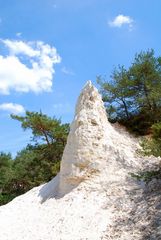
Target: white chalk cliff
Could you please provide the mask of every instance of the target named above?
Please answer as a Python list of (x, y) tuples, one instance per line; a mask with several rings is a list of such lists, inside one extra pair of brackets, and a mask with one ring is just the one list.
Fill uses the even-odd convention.
[(101, 97), (98, 92), (92, 85), (90, 81), (87, 83), (79, 97), (76, 107), (75, 116), (73, 121), (71, 125), (71, 129), (68, 138), (67, 144), (64, 151), (61, 164), (60, 179), (59, 190), (60, 194), (65, 194), (75, 187), (93, 173), (100, 172), (105, 167), (107, 158), (106, 130), (107, 126), (107, 118), (105, 110), (102, 102)]
[(53, 180), (48, 183), (33, 189), (4, 206), (0, 207), (0, 239), (5, 240), (81, 240), (121, 239), (124, 240), (148, 239), (143, 232), (142, 227), (146, 227), (148, 222), (147, 218), (147, 213), (148, 209), (146, 200), (143, 196), (145, 186), (133, 179), (129, 173), (136, 172), (143, 169), (145, 160), (136, 154), (136, 150), (138, 146), (137, 140), (129, 135), (126, 131), (115, 128), (108, 121), (101, 97), (95, 87), (88, 81), (81, 93), (76, 106), (75, 114), (62, 159), (60, 173)]
[(135, 161), (133, 155), (136, 149), (136, 146), (132, 149), (129, 150), (129, 143), (127, 146), (127, 141), (118, 134), (108, 121), (106, 112), (100, 95), (97, 90), (89, 80), (81, 92), (76, 107), (74, 119), (71, 125), (71, 129), (68, 138), (67, 144), (65, 148), (64, 153), (62, 158), (60, 174), (59, 187), (59, 194), (63, 195), (69, 192), (81, 182), (85, 180), (93, 175), (97, 175), (105, 170), (107, 171), (107, 176), (110, 177), (106, 168), (107, 164), (111, 169), (111, 164), (115, 166), (119, 172), (119, 162), (116, 161), (121, 158), (123, 162), (127, 155), (127, 158), (125, 164), (131, 163), (129, 164), (135, 165)]

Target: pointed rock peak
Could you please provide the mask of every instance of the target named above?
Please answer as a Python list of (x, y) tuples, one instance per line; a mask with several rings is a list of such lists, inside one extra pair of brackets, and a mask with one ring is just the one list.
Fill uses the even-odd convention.
[(85, 85), (82, 91), (82, 92), (87, 91), (94, 90), (94, 88), (97, 92), (97, 90), (92, 83), (91, 80), (88, 80)]
[(91, 87), (92, 85), (92, 84), (91, 80), (88, 80), (85, 85), (85, 87)]
[(68, 137), (67, 144), (64, 151), (61, 164), (60, 176), (59, 192), (61, 196), (70, 191), (75, 187), (81, 182), (90, 176), (91, 173), (99, 172), (104, 165), (106, 159), (106, 155), (104, 145), (105, 141), (105, 132), (107, 120), (106, 112), (103, 104), (102, 99), (96, 88), (92, 84), (89, 80), (81, 92), (76, 107), (75, 116), (73, 121), (71, 125), (71, 129)]

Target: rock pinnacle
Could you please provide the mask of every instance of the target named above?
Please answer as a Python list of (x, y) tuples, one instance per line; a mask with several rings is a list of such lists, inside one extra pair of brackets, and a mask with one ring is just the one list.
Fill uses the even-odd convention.
[(64, 195), (70, 191), (92, 174), (99, 171), (103, 168), (106, 157), (105, 156), (105, 127), (107, 122), (106, 111), (105, 111), (101, 97), (96, 88), (92, 84), (89, 80), (84, 87), (78, 99), (75, 111), (74, 119), (71, 125), (71, 129), (67, 140), (67, 144), (64, 151), (61, 164), (60, 174), (59, 191), (60, 195)]

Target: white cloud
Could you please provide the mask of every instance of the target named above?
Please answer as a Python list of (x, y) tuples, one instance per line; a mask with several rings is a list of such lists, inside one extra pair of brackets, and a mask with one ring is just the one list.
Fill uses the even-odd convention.
[(117, 16), (116, 16), (113, 20), (108, 22), (109, 26), (114, 27), (119, 27), (119, 28), (123, 26), (124, 25), (128, 25), (130, 29), (132, 28), (134, 20), (133, 22), (133, 20), (130, 16), (126, 16), (121, 14)]
[(0, 110), (6, 111), (11, 113), (18, 114), (26, 112), (25, 111), (24, 107), (22, 105), (13, 103), (2, 103), (4, 104), (0, 104)]
[(12, 41), (8, 39), (5, 40), (2, 40), (3, 43), (7, 46), (9, 50), (11, 55), (15, 55), (22, 54), (26, 55), (30, 57), (34, 57), (38, 55), (39, 53), (39, 51), (34, 49), (32, 46), (31, 47), (29, 42), (28, 44), (22, 41)]
[(64, 74), (69, 75), (75, 75), (75, 74), (72, 70), (65, 67), (64, 66), (61, 70)]
[(36, 93), (47, 91), (51, 91), (53, 74), (55, 73), (54, 68), (54, 64), (60, 63), (61, 59), (57, 52), (55, 48), (51, 46), (40, 41), (33, 42), (15, 41), (6, 39), (8, 40), (0, 40), (6, 46), (9, 51), (9, 55), (5, 56), (0, 55), (0, 94), (9, 94), (11, 90), (19, 92), (27, 92), (32, 91)]

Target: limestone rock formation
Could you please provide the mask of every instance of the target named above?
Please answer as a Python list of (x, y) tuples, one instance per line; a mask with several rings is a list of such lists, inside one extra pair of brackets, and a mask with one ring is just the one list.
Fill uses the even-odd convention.
[[(107, 120), (107, 116), (102, 99), (96, 88), (92, 85), (91, 81), (88, 81), (82, 91), (77, 101), (74, 119), (71, 125), (71, 129), (68, 137), (67, 144), (64, 151), (62, 159), (59, 179), (59, 183), (58, 194), (62, 196), (70, 191), (83, 181), (97, 174), (103, 173), (105, 169), (108, 176), (111, 170), (115, 172), (119, 171), (118, 163), (117, 159), (121, 160), (125, 162), (125, 164), (135, 165), (134, 154), (136, 147), (136, 145), (133, 150), (129, 149), (129, 148), (125, 139), (120, 137), (119, 133), (115, 130)], [(107, 164), (109, 166), (107, 170), (106, 168)], [(118, 177), (114, 177), (115, 179), (119, 177), (118, 173)]]
[(73, 121), (71, 125), (71, 129), (68, 138), (67, 142), (62, 159), (60, 173), (60, 177), (59, 190), (60, 194), (64, 194), (70, 191), (89, 176), (93, 173), (99, 172), (105, 167), (106, 161), (106, 140), (105, 135), (107, 124), (107, 119), (106, 114), (101, 97), (96, 89), (89, 80), (81, 92), (76, 107), (75, 116)]
[(86, 240), (130, 240), (161, 239), (160, 222), (161, 217), (160, 196), (160, 190), (158, 190), (158, 195), (153, 194), (154, 183), (147, 186), (132, 178), (130, 173), (135, 173), (146, 168), (146, 170), (154, 164), (159, 164), (158, 159), (152, 158), (148, 159), (138, 155), (135, 150), (139, 147), (138, 140), (131, 136), (124, 130), (119, 130), (111, 125), (107, 120), (106, 114), (101, 97), (96, 88), (92, 86), (90, 81), (85, 86), (78, 100), (74, 118), (63, 155), (60, 172), (53, 180), (41, 186), (34, 188), (25, 194), (16, 198), (7, 205), (0, 207), (0, 239), (5, 240)]

